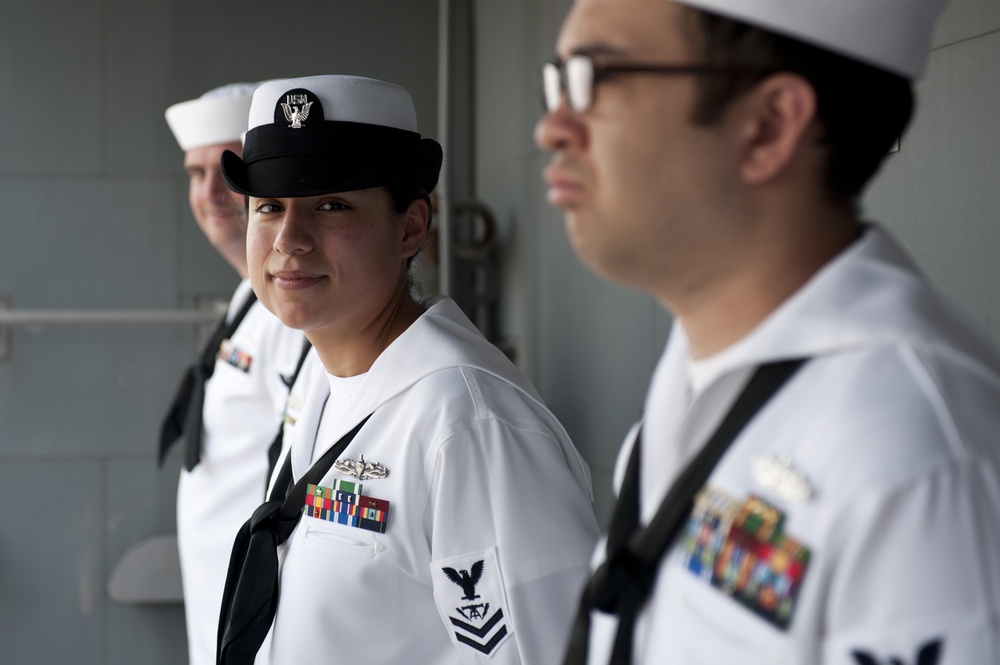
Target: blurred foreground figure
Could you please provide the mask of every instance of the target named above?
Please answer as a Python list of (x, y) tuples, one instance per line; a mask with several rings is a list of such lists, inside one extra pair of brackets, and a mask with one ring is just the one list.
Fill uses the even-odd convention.
[(643, 420), (628, 434), (615, 475), (619, 498), (610, 534), (598, 551), (598, 567), (583, 597), (567, 662), (719, 665), (732, 663), (982, 665), (1000, 663), (1000, 362), (992, 346), (931, 288), (885, 229), (859, 220), (856, 201), (912, 114), (912, 83), (923, 71), (932, 27), (944, 0), (681, 0), (577, 0), (562, 27), (557, 61), (542, 68), (546, 113), (536, 128), (536, 140), (553, 155), (545, 174), (549, 202), (563, 209), (568, 236), (583, 261), (606, 278), (654, 295), (676, 323), (648, 391)]

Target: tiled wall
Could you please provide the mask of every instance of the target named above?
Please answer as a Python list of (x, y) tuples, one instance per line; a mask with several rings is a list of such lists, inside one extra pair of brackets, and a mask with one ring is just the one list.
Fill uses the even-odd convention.
[(996, 259), (1000, 243), (1000, 126), (1000, 80), (995, 71), (1000, 58), (1000, 4), (992, 0), (953, 0), (938, 26), (926, 76), (917, 91), (917, 115), (896, 154), (889, 155), (881, 175), (865, 199), (868, 216), (886, 225), (898, 235), (930, 278), (996, 340), (1000, 340), (1000, 262)]

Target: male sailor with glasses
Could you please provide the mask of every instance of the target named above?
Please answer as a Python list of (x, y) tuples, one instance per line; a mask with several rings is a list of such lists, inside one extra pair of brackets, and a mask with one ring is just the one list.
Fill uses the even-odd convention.
[(553, 155), (545, 174), (549, 202), (563, 209), (567, 233), (581, 259), (604, 277), (651, 294), (674, 316), (675, 325), (646, 397), (643, 419), (625, 440), (616, 475), (619, 499), (608, 540), (598, 548), (596, 571), (583, 596), (566, 663), (909, 665), (987, 665), (1000, 661), (1000, 356), (920, 275), (886, 230), (858, 219), (859, 196), (912, 115), (912, 83), (924, 69), (932, 25), (945, 0), (576, 0), (562, 28), (555, 62), (542, 68), (546, 113), (536, 128), (536, 141)]

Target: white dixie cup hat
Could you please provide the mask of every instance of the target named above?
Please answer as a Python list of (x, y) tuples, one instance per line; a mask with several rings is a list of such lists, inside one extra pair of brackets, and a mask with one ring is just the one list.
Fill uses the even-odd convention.
[(740, 21), (820, 47), (912, 80), (919, 79), (925, 67), (934, 24), (948, 0), (675, 0), (680, 4)]
[(238, 142), (247, 130), (249, 114), (253, 93), (258, 83), (233, 83), (210, 90), (198, 98), (175, 104), (166, 109), (165, 114), (166, 121), (179, 145), (184, 151), (201, 146)]

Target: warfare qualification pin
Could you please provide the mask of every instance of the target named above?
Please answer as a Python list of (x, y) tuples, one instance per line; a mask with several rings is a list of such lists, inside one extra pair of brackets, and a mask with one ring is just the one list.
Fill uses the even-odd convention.
[(758, 454), (753, 460), (751, 466), (754, 479), (760, 485), (774, 493), (778, 497), (792, 503), (804, 503), (810, 500), (814, 493), (814, 489), (804, 474), (792, 464), (790, 459), (771, 453), (769, 454)]
[(339, 471), (348, 475), (362, 480), (377, 479), (388, 477), (389, 470), (375, 462), (370, 463), (365, 461), (363, 454), (359, 454), (359, 459), (355, 461), (348, 459), (339, 459), (334, 463), (334, 467)]

